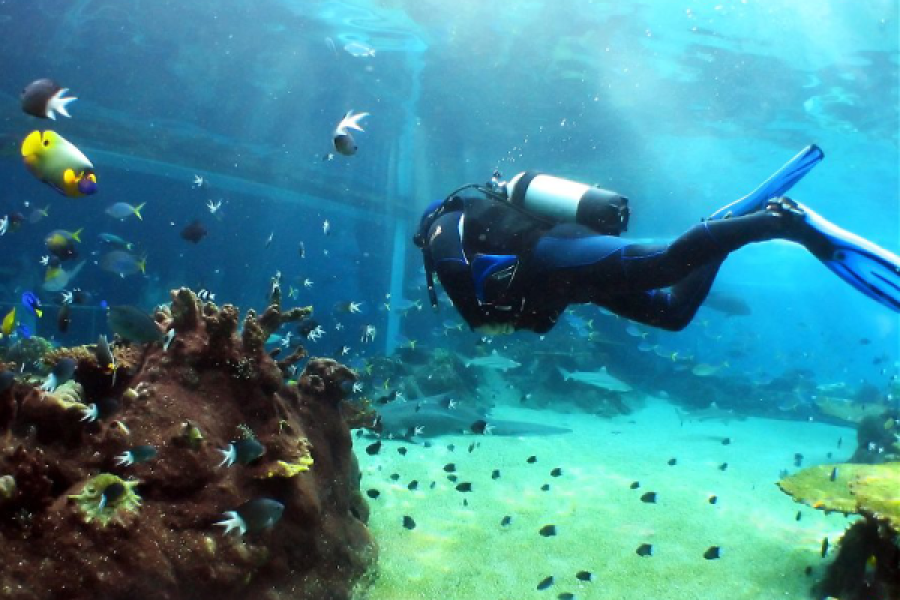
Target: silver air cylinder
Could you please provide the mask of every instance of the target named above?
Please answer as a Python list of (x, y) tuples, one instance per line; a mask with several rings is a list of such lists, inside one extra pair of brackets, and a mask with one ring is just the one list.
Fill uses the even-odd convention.
[(507, 184), (507, 192), (509, 202), (525, 211), (556, 222), (575, 222), (607, 235), (617, 235), (626, 230), (629, 216), (628, 199), (618, 193), (553, 176), (529, 172), (516, 174)]

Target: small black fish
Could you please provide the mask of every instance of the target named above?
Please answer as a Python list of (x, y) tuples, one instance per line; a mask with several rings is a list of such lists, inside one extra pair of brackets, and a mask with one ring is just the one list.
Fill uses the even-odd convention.
[(416, 480), (412, 480), (407, 486), (409, 490), (416, 490), (418, 487), (418, 481)]
[(500, 470), (496, 469), (494, 471), (493, 469), (491, 476), (493, 480), (499, 479), (501, 475)]
[(532, 464), (536, 463), (537, 461), (537, 457), (533, 455), (529, 457), (528, 457), (526, 461), (527, 463)]
[(718, 467), (720, 471), (726, 471), (728, 467), (728, 463), (726, 462), (722, 462)]
[(458, 476), (454, 474), (451, 474), (447, 476), (447, 478), (448, 480), (455, 483), (456, 482), (458, 481)]
[(398, 481), (400, 477), (400, 475), (396, 473), (394, 473), (390, 475), (390, 479), (393, 481)]
[(183, 239), (196, 244), (200, 242), (208, 233), (207, 229), (204, 226), (199, 219), (196, 219), (185, 227), (182, 230), (180, 234)]
[(460, 492), (471, 492), (472, 490), (472, 484), (469, 482), (464, 482), (458, 484), (455, 489)]
[(447, 463), (443, 468), (444, 472), (452, 473), (456, 471), (456, 465), (453, 463)]
[(722, 440), (722, 445), (730, 445), (731, 443), (731, 439), (728, 437), (727, 437)]
[(544, 537), (551, 537), (556, 535), (557, 531), (555, 525), (546, 525), (539, 530), (540, 535)]
[(469, 506), (467, 498), (463, 500), (463, 505), (464, 507), (468, 507)]
[(474, 450), (477, 444), (473, 443), (469, 445), (468, 449), (468, 453), (472, 453)]
[(447, 448), (450, 452), (453, 452), (455, 449), (455, 445), (453, 444), (449, 444), (448, 443)]
[(631, 490), (637, 489), (640, 487), (640, 483), (637, 481), (631, 482), (630, 489), (633, 489)]
[(557, 467), (551, 470), (550, 475), (553, 477), (560, 477), (562, 473), (562, 469)]
[(657, 497), (656, 492), (647, 492), (640, 497), (641, 501), (647, 503), (656, 503)]
[(812, 574), (813, 570), (812, 566), (807, 566), (804, 570), (804, 572), (806, 576), (810, 576)]
[(416, 524), (413, 518), (409, 516), (404, 516), (402, 523), (404, 528), (411, 530), (415, 528)]
[(644, 543), (639, 546), (636, 550), (636, 554), (642, 557), (652, 556), (652, 545)]
[(407, 453), (407, 448), (402, 446), (398, 448), (397, 451), (401, 456), (405, 456)]
[(558, 594), (557, 599), (558, 600), (574, 600), (575, 596), (571, 593), (569, 592), (566, 592)]
[(67, 105), (77, 99), (73, 97), (64, 96), (69, 90), (60, 86), (51, 79), (43, 78), (29, 83), (23, 90), (21, 94), (21, 104), (23, 112), (36, 117), (54, 119), (57, 112), (68, 117)]
[(554, 581), (554, 576), (549, 576), (539, 582), (536, 588), (539, 592), (547, 589), (553, 585)]
[(125, 485), (118, 482), (114, 482), (106, 487), (101, 494), (101, 497), (99, 503), (99, 508), (102, 509), (113, 504), (119, 500), (127, 492)]
[(838, 468), (834, 467), (831, 472), (829, 479), (832, 483), (836, 480), (838, 472)]
[(708, 499), (708, 503), (712, 505), (716, 504), (718, 500), (717, 496), (715, 495), (711, 495)]
[(829, 541), (827, 537), (825, 537), (822, 542), (821, 549), (821, 557), (823, 558), (827, 555), (829, 548)]
[(588, 571), (583, 570), (576, 573), (576, 579), (584, 582), (588, 582), (592, 581), (592, 573)]
[(548, 484), (543, 484), (540, 489), (543, 491), (549, 491), (550, 489), (550, 485)]
[(480, 419), (473, 422), (470, 426), (470, 430), (474, 433), (481, 435), (484, 434), (487, 429), (487, 423), (484, 419)]
[(436, 482), (434, 481), (432, 481), (429, 487), (429, 489), (435, 489), (436, 485)]
[(706, 550), (703, 555), (706, 560), (712, 560), (717, 559), (721, 557), (721, 548), (718, 546), (712, 546)]
[(798, 510), (796, 515), (795, 517), (795, 521), (799, 522), (801, 520), (802, 516), (802, 512)]
[(837, 441), (837, 448), (841, 448), (842, 444), (842, 438), (839, 438)]
[(500, 524), (503, 527), (510, 525), (511, 521), (511, 516), (507, 515), (502, 518)]
[(365, 449), (366, 453), (371, 456), (378, 454), (380, 451), (382, 446), (382, 442), (380, 440), (369, 445)]
[(376, 489), (368, 489), (366, 493), (369, 498), (374, 499), (378, 498), (380, 495), (380, 491)]
[(799, 468), (801, 466), (803, 458), (804, 458), (802, 454), (800, 453), (795, 453), (794, 456), (794, 466)]
[(299, 241), (298, 251), (300, 258), (305, 258), (305, 244), (301, 241), (300, 243)]
[(677, 459), (675, 458), (670, 458), (667, 463), (669, 466), (673, 466), (677, 464)]

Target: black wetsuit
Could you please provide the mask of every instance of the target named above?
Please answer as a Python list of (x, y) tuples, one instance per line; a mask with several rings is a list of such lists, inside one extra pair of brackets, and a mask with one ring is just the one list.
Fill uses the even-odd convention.
[(423, 249), (429, 281), (434, 272), (456, 308), (471, 327), (506, 324), (543, 333), (551, 329), (569, 304), (593, 303), (629, 319), (670, 331), (686, 328), (707, 295), (720, 266), (728, 253), (746, 244), (785, 236), (785, 218), (782, 213), (762, 211), (736, 218), (702, 222), (668, 244), (640, 244), (612, 235), (603, 235), (581, 225), (570, 223), (550, 223), (497, 200), (475, 193), (464, 196), (454, 196), (425, 210), (415, 242)]

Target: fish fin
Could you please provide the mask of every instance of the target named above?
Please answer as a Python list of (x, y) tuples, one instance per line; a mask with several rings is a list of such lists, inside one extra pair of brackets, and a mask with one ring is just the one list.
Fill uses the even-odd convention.
[(138, 206), (134, 208), (134, 213), (136, 217), (140, 220), (142, 220), (142, 216), (140, 212), (142, 208), (146, 205), (146, 201), (142, 203)]
[[(79, 229), (72, 233), (72, 238), (77, 242), (81, 243), (80, 234), (82, 233), (83, 229), (84, 228), (79, 228)], [(67, 175), (68, 173), (70, 171), (67, 171)]]
[(64, 98), (63, 96), (69, 91), (68, 88), (63, 88), (50, 99), (47, 106), (47, 117), (55, 120), (54, 111), (68, 118), (72, 117), (67, 110), (67, 105), (77, 99), (77, 97), (72, 97)]

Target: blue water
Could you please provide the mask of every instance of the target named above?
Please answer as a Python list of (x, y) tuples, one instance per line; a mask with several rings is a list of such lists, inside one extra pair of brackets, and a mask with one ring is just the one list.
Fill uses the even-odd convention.
[[(827, 159), (791, 192), (826, 217), (890, 249), (900, 249), (898, 5), (891, 0), (852, 4), (834, 0), (812, 3), (502, 2), (233, 0), (183, 2), (0, 0), (0, 140), (0, 214), (49, 207), (49, 218), (0, 237), (0, 307), (16, 304), (23, 291), (33, 290), (51, 307), (61, 295), (42, 291), (44, 238), (52, 229), (84, 230), (79, 256), (88, 263), (72, 285), (93, 295), (65, 335), (57, 331), (53, 309), (42, 319), (29, 321), (38, 334), (65, 345), (92, 342), (105, 328), (101, 302), (153, 308), (180, 286), (213, 291), (217, 302), (264, 309), (271, 278), (280, 270), (287, 305), (312, 305), (326, 335), (308, 343), (313, 354), (339, 356), (353, 366), (411, 344), (426, 353), (445, 347), (471, 357), (482, 344), (522, 357), (540, 348), (566, 355), (585, 351), (610, 368), (648, 392), (687, 397), (699, 384), (691, 369), (698, 364), (718, 365), (735, 386), (758, 386), (784, 377), (798, 387), (799, 410), (787, 415), (755, 398), (755, 413), (807, 419), (815, 383), (869, 384), (883, 391), (896, 374), (900, 336), (897, 315), (853, 291), (800, 249), (776, 242), (743, 249), (727, 260), (714, 289), (745, 300), (753, 314), (729, 317), (706, 308), (684, 332), (626, 331), (628, 323), (582, 306), (545, 338), (523, 332), (496, 342), (464, 330), (445, 298), (437, 315), (427, 307), (419, 251), (408, 243), (424, 205), (467, 182), (483, 183), (497, 167), (507, 177), (529, 168), (617, 190), (632, 199), (631, 237), (671, 239), (723, 204), (745, 194), (809, 142), (823, 147)], [(17, 147), (28, 132), (49, 126), (80, 147), (96, 165), (100, 191), (92, 198), (68, 199), (36, 181), (22, 166)], [(77, 96), (69, 118), (45, 123), (21, 112), (18, 97), (23, 85), (50, 76)], [(147, 272), (122, 278), (99, 269), (101, 231), (121, 235), (147, 256)], [(356, 156), (328, 158), (334, 125), (349, 110), (368, 112)], [(103, 211), (119, 201), (145, 205), (142, 220), (115, 221)], [(183, 241), (178, 232), (196, 218), (210, 231), (198, 245)], [(361, 314), (346, 314), (339, 305), (361, 302)], [(373, 342), (361, 339), (369, 325), (378, 332)], [(398, 311), (401, 300), (424, 304)], [(206, 186), (193, 187), (194, 174), (204, 177)], [(591, 339), (591, 330), (601, 332), (608, 343)], [(535, 378), (533, 389), (556, 384)], [(222, 201), (216, 216), (205, 205)]]

